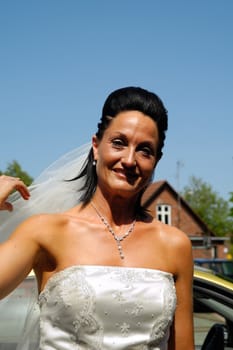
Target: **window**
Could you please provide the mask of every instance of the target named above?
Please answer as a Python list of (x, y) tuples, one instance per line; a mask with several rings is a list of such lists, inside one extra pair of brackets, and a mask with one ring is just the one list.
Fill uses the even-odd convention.
[(162, 222), (166, 224), (171, 224), (171, 206), (166, 204), (158, 204), (156, 210), (157, 219)]
[(194, 331), (195, 335), (195, 349), (233, 349), (233, 330), (232, 326), (233, 318), (233, 284), (219, 278), (208, 272), (200, 271), (195, 267), (193, 286)]

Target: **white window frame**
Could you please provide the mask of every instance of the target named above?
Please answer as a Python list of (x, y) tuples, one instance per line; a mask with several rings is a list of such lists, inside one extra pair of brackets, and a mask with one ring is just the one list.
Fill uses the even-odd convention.
[(158, 220), (166, 224), (171, 225), (171, 205), (165, 204), (157, 204), (156, 207), (156, 216)]

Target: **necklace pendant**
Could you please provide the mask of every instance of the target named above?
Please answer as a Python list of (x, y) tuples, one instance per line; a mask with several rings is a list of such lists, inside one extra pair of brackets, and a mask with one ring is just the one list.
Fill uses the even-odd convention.
[(124, 256), (122, 252), (119, 252), (120, 256), (120, 257), (123, 261), (125, 257)]
[(117, 241), (119, 254), (121, 259), (123, 260), (124, 258), (123, 250), (121, 245), (119, 241), (118, 243)]
[(120, 237), (116, 235), (113, 229), (108, 222), (104, 216), (100, 213), (92, 202), (90, 204), (94, 209), (102, 222), (111, 234), (116, 242), (117, 244), (118, 251), (121, 259), (123, 260), (125, 258), (121, 244), (121, 240), (122, 242), (134, 229), (136, 222), (136, 218), (133, 222), (129, 228), (124, 235)]

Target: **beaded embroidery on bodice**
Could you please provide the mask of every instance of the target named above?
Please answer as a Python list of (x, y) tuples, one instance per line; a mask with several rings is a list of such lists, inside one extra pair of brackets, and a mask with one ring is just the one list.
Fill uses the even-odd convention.
[(138, 268), (92, 266), (71, 266), (53, 275), (39, 296), (40, 316), (40, 350), (127, 350), (163, 350), (167, 349), (167, 342), (169, 335), (169, 329), (173, 319), (176, 305), (176, 296), (173, 278), (171, 274), (158, 270)]

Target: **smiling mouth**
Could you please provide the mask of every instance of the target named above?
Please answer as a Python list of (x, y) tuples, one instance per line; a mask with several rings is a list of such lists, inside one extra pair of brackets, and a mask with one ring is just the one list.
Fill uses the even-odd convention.
[(134, 173), (125, 171), (120, 169), (113, 169), (114, 173), (116, 173), (119, 178), (125, 179), (129, 182), (131, 183), (132, 182), (136, 181), (138, 177), (138, 175)]

